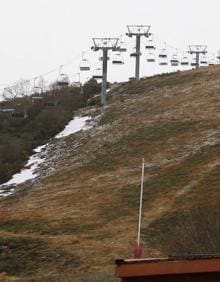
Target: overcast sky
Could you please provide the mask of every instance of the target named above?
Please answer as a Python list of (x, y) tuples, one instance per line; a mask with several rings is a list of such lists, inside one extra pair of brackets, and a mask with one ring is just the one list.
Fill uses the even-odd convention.
[[(63, 69), (63, 72), (67, 72), (72, 80), (77, 78), (73, 76), (78, 70), (80, 56), (83, 50), (90, 50), (92, 37), (101, 36), (119, 36), (126, 33), (126, 24), (148, 24), (152, 26), (151, 30), (157, 37), (173, 46), (183, 49), (189, 44), (207, 44), (212, 53), (220, 49), (219, 27), (220, 23), (220, 0), (151, 0), (114, 0), (108, 1), (98, 0), (2, 0), (0, 3), (0, 34), (1, 38), (0, 51), (0, 84), (4, 83), (13, 82), (21, 78), (31, 78), (58, 67), (59, 65), (72, 60), (72, 64)], [(117, 68), (109, 62), (109, 79), (114, 80), (122, 80), (134, 75), (134, 61), (125, 54), (126, 65)], [(155, 67), (148, 65), (142, 65), (142, 75), (151, 74)], [(96, 62), (97, 56), (88, 51), (88, 56), (93, 63), (94, 68), (98, 66)], [(126, 38), (130, 46), (134, 45), (133, 40)], [(57, 73), (53, 73), (48, 79), (55, 79)], [(141, 61), (146, 61), (144, 53)]]

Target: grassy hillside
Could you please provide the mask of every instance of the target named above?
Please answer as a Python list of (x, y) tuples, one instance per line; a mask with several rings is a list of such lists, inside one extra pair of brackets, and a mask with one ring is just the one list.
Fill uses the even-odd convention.
[[(129, 82), (109, 94), (109, 103), (98, 119), (98, 125), (94, 128), (67, 138), (64, 147), (54, 144), (55, 152), (60, 156), (58, 168), (52, 175), (42, 178), (37, 183), (23, 185), (20, 191), (0, 202), (0, 272), (6, 272), (8, 277), (20, 281), (113, 281), (114, 259), (121, 257), (131, 257), (136, 236), (141, 160), (144, 156), (146, 163), (146, 168), (144, 192), (144, 216), (142, 230), (142, 239), (144, 243), (146, 256), (176, 255), (203, 252), (208, 253), (219, 252), (219, 235), (220, 167), (220, 66), (191, 71), (157, 76), (143, 80)], [(94, 110), (88, 107), (87, 112)]]

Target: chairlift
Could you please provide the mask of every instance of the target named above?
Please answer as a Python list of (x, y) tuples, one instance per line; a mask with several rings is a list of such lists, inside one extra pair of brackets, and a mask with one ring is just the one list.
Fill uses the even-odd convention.
[(207, 66), (208, 65), (208, 61), (206, 56), (204, 55), (202, 56), (201, 57), (200, 64), (203, 66)]
[(136, 54), (138, 53), (134, 52), (130, 54), (130, 57), (136, 57), (138, 55)]
[(130, 57), (137, 57), (136, 48), (134, 47), (132, 52), (130, 53)]
[(173, 55), (170, 61), (172, 67), (173, 66), (178, 66), (179, 64), (178, 56), (176, 55), (177, 54)]
[(133, 81), (137, 79), (134, 77), (129, 77), (129, 81)]
[(33, 91), (34, 95), (38, 95), (41, 94), (42, 90), (39, 86), (34, 86)]
[(36, 106), (42, 106), (42, 104), (44, 97), (38, 95), (36, 96), (32, 96), (31, 99), (32, 104)]
[(159, 62), (159, 65), (162, 66), (167, 66), (168, 64), (168, 62), (166, 61), (163, 61)]
[(122, 65), (124, 64), (124, 61), (122, 56), (120, 52), (118, 53), (114, 56), (114, 57), (112, 61), (113, 64)]
[(80, 71), (90, 71), (90, 65), (88, 59), (87, 60), (84, 56), (85, 52), (83, 52), (82, 57), (82, 59), (80, 63)]
[(61, 73), (61, 71), (63, 67), (62, 64), (59, 69), (59, 73), (56, 84), (57, 84), (57, 86), (63, 87), (68, 86), (70, 82), (69, 79), (68, 75), (63, 73)]
[(159, 58), (162, 59), (167, 59), (168, 55), (167, 56), (167, 51), (165, 48), (161, 50), (159, 54)]
[(23, 119), (27, 118), (27, 113), (24, 111), (15, 111), (11, 112), (11, 117), (16, 118)]
[[(103, 57), (101, 57), (103, 56), (99, 57), (99, 61), (103, 61)], [(108, 56), (107, 59), (108, 60), (111, 58)]]
[(182, 67), (183, 66), (188, 66), (189, 64), (188, 56), (183, 56), (180, 63)]
[(44, 107), (55, 107), (57, 105), (57, 101), (53, 100), (49, 100), (44, 102)]
[(146, 45), (145, 44), (145, 49), (150, 50), (155, 50), (156, 48), (153, 38), (154, 37), (152, 37), (148, 39)]
[(98, 80), (99, 80), (103, 78), (102, 73), (102, 69), (101, 68), (97, 68), (96, 70), (95, 68), (92, 78)]
[(126, 52), (127, 51), (127, 47), (125, 42), (124, 41), (120, 41), (119, 43), (119, 47), (118, 51), (121, 52)]
[(161, 50), (158, 56), (159, 58), (159, 64), (160, 66), (164, 66), (168, 65), (168, 63), (167, 59), (168, 59), (167, 51), (165, 48)]
[(191, 62), (191, 66), (194, 67), (198, 66), (197, 65), (197, 63), (196, 58), (193, 58)]
[(216, 64), (216, 62), (214, 58), (211, 58), (208, 63), (209, 66), (212, 66)]
[(58, 80), (57, 81), (57, 85), (61, 87), (64, 87), (69, 85), (69, 79), (67, 74), (61, 73), (59, 76)]
[[(138, 55), (136, 51), (136, 47), (134, 47), (132, 53), (130, 53), (130, 57), (137, 57)], [(138, 54), (141, 55), (141, 53)]]
[(150, 52), (152, 53), (148, 53), (147, 58), (147, 62), (152, 63), (154, 63), (156, 61), (154, 53)]
[(217, 62), (216, 61), (217, 64), (220, 63), (220, 51), (218, 51), (216, 56)]
[(38, 95), (41, 94), (42, 90), (41, 87), (40, 87), (36, 85), (36, 81), (37, 77), (35, 77), (34, 80), (33, 93), (34, 95)]

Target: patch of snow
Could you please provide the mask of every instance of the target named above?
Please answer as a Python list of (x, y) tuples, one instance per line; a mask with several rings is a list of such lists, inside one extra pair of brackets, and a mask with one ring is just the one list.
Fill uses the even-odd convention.
[(63, 131), (56, 135), (55, 138), (57, 139), (65, 137), (75, 133), (81, 130), (86, 130), (90, 128), (87, 124), (88, 121), (92, 119), (91, 118), (87, 116), (85, 117), (76, 117), (67, 124)]
[[(45, 144), (34, 149), (34, 153), (29, 159), (24, 168), (18, 173), (13, 175), (11, 179), (7, 182), (0, 185), (0, 198), (3, 197), (13, 194), (14, 190), (14, 186), (21, 184), (29, 180), (31, 180), (35, 179), (38, 175), (37, 169), (38, 169), (40, 165), (44, 162), (46, 154), (42, 154), (42, 152), (47, 150), (49, 144)], [(62, 131), (54, 137), (57, 139), (65, 137), (75, 133), (81, 130), (85, 130), (90, 128), (90, 126), (86, 123), (91, 120), (91, 118), (87, 116), (88, 117), (74, 117), (66, 126), (63, 131)]]
[(39, 156), (42, 151), (47, 145), (42, 145), (44, 146), (40, 146), (35, 149), (34, 150), (35, 154), (31, 156), (23, 169), (18, 173), (13, 175), (11, 179), (7, 182), (3, 184), (0, 185), (0, 188), (4, 188), (4, 189), (0, 189), (0, 197), (1, 195), (2, 194), (7, 195), (8, 191), (4, 194), (5, 187), (7, 186), (14, 185), (18, 185), (25, 182), (26, 181), (33, 179), (37, 176), (36, 170), (40, 164), (45, 160)]

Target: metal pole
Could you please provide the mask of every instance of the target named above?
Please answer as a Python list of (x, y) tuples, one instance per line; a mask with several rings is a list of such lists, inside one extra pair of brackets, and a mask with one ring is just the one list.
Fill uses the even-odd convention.
[(136, 80), (139, 80), (140, 76), (140, 45), (141, 37), (138, 33), (136, 36), (136, 61), (135, 72), (135, 76)]
[(106, 104), (106, 98), (107, 82), (107, 69), (108, 53), (108, 49), (104, 48), (103, 51), (103, 70), (102, 77), (103, 75), (102, 82), (102, 86), (101, 99), (101, 103), (104, 107)]
[(144, 180), (144, 171), (145, 165), (145, 161), (143, 158), (142, 164), (142, 168), (141, 183), (140, 201), (139, 214), (138, 232), (137, 241), (138, 246), (140, 246), (140, 241), (141, 229), (142, 213), (143, 197)]
[(196, 68), (198, 69), (200, 65), (200, 52), (196, 52)]

